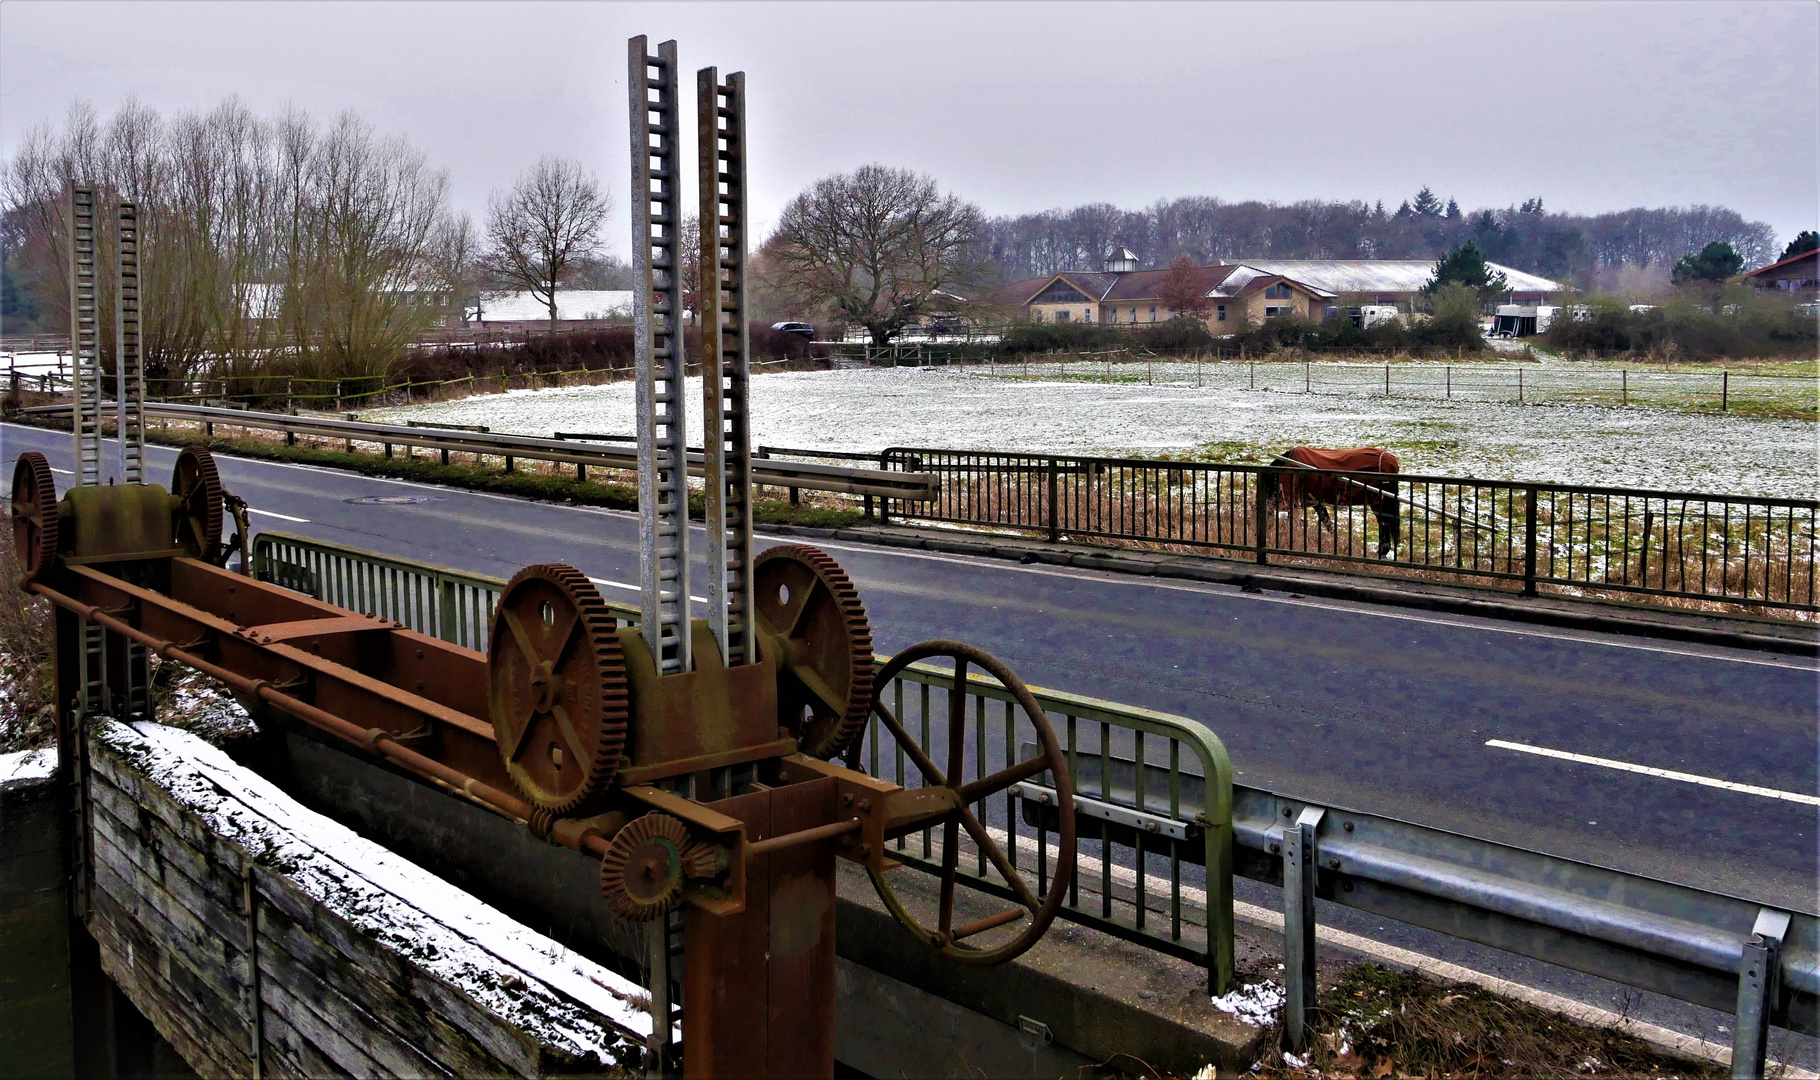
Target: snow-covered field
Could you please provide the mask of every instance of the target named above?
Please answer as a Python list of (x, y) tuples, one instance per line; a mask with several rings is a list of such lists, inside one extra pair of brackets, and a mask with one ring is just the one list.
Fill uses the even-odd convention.
[[(1209, 460), (1256, 460), (1261, 452), (1304, 443), (1323, 446), (1379, 445), (1397, 452), (1409, 473), (1810, 498), (1820, 496), (1820, 428), (1808, 421), (1758, 419), (1663, 409), (1320, 394), (1122, 382), (986, 378), (974, 368), (898, 368), (779, 373), (753, 376), (752, 444), (815, 450), (870, 452), (893, 446), (1141, 456), (1192, 455)], [(485, 424), (500, 432), (547, 436), (557, 430), (623, 434), (634, 431), (632, 384), (480, 395), (446, 403), (368, 411), (361, 419)], [(691, 379), (689, 441), (699, 446), (701, 428), (699, 379)]]

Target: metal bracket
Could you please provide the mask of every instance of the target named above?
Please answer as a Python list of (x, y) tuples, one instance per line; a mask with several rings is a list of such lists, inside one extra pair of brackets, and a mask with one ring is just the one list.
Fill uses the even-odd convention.
[(1298, 1052), (1306, 1048), (1308, 1015), (1315, 1006), (1317, 989), (1315, 891), (1318, 869), (1316, 831), (1325, 814), (1324, 808), (1304, 807), (1296, 821), (1284, 827), (1282, 843), (1284, 895), (1285, 983), (1284, 1039), (1288, 1048)]
[(1743, 943), (1739, 976), (1738, 1002), (1735, 1019), (1731, 1071), (1732, 1078), (1759, 1078), (1765, 1075), (1768, 1031), (1777, 1003), (1780, 979), (1780, 951), (1793, 917), (1788, 913), (1764, 907), (1759, 912), (1750, 937)]
[(1017, 1019), (1017, 1026), (1021, 1040), (1028, 1049), (1053, 1044), (1054, 1036), (1048, 1025), (1029, 1016), (1019, 1015)]

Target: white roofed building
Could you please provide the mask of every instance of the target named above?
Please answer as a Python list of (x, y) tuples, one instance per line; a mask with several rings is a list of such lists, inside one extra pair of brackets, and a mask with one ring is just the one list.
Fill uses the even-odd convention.
[[(1358, 303), (1395, 304), (1404, 309), (1434, 279), (1434, 260), (1291, 260), (1245, 259), (1237, 261), (1265, 272), (1291, 278)], [(1488, 270), (1505, 275), (1509, 289), (1498, 297), (1504, 303), (1546, 304), (1559, 299), (1568, 287), (1558, 282), (1495, 263), (1487, 263)]]
[[(633, 293), (629, 290), (562, 290), (557, 293), (557, 323), (570, 325), (621, 322), (632, 316)], [(523, 324), (527, 327), (548, 326), (549, 312), (544, 300), (528, 291), (483, 295), (477, 307), (469, 307), (464, 314), (466, 321), (476, 326), (516, 328)]]

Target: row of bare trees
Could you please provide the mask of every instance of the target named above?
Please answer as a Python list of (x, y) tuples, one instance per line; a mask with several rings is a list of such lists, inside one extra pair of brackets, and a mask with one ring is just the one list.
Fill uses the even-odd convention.
[[(12, 269), (39, 307), (67, 325), (67, 184), (94, 185), (105, 208), (118, 198), (138, 204), (143, 297), (142, 346), (149, 378), (181, 379), (202, 372), (229, 375), (279, 357), (290, 374), (328, 378), (381, 373), (450, 298), (453, 273), (473, 242), (471, 225), (448, 211), (448, 179), (402, 138), (381, 136), (350, 112), (323, 126), (295, 108), (262, 118), (233, 98), (211, 110), (166, 117), (130, 100), (105, 124), (87, 104), (77, 103), (59, 129), (43, 125), (29, 133), (0, 176)], [(101, 230), (103, 356), (110, 354), (112, 229)]]

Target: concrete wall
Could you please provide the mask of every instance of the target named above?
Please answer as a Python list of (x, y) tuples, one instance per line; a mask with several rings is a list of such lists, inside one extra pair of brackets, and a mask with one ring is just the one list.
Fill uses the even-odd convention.
[[(25, 755), (0, 756), (0, 1048), (0, 1077), (71, 1076), (75, 1066), (72, 1030), (68, 907), (63, 860), (64, 829), (59, 797), (63, 790), (38, 759), (27, 760)], [(54, 756), (47, 754), (42, 763), (54, 763)]]

